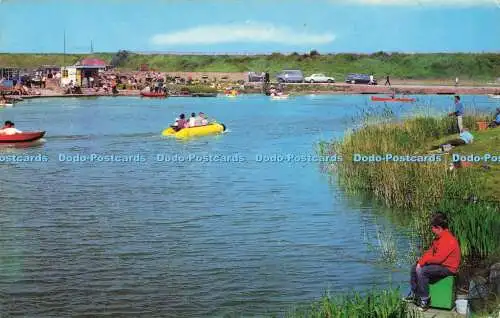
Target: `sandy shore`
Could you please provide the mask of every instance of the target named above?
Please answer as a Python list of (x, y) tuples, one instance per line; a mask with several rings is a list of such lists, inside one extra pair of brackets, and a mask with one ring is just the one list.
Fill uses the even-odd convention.
[[(390, 86), (376, 85), (348, 84), (344, 83), (324, 84), (315, 84), (302, 83), (298, 84), (286, 84), (284, 88), (285, 92), (293, 94), (389, 94), (394, 90), (396, 94), (417, 95), (424, 94), (473, 95), (500, 94), (500, 86), (458, 86), (418, 85), (394, 85)], [(23, 99), (62, 97), (82, 97), (105, 96), (114, 96), (103, 92), (97, 93), (90, 91), (84, 91), (84, 94), (70, 95), (55, 91), (46, 89), (42, 89), (39, 95), (24, 95), (20, 97)], [(140, 96), (140, 90), (119, 90), (118, 96)], [(258, 84), (245, 89), (245, 93), (261, 93), (261, 86)], [(14, 99), (19, 99), (18, 95), (8, 96)]]
[(500, 86), (484, 86), (480, 87), (476, 86), (449, 86), (427, 85), (394, 85), (390, 86), (376, 85), (348, 84), (344, 83), (337, 83), (333, 84), (288, 84), (285, 90), (289, 90), (292, 92), (298, 92), (318, 94), (390, 94), (393, 90), (398, 94), (440, 94), (475, 95), (500, 94)]

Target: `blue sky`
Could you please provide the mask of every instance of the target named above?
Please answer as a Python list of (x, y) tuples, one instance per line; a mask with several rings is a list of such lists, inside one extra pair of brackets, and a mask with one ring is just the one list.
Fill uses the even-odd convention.
[(313, 49), (323, 52), (370, 52), (381, 51), (424, 52), (500, 52), (500, 0), (252, 0), (36, 0), (0, 0), (0, 52), (62, 52), (64, 28), (66, 32), (66, 52), (86, 53), (90, 51), (90, 41), (94, 43), (94, 52), (114, 52), (120, 49), (148, 52), (249, 52), (257, 53), (280, 52), (307, 52)]

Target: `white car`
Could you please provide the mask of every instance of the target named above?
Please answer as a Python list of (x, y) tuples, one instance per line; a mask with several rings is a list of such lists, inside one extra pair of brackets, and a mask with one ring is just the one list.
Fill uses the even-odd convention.
[(323, 74), (319, 73), (317, 74), (312, 74), (311, 76), (304, 78), (305, 82), (316, 83), (334, 83), (335, 81), (336, 80), (332, 77), (328, 77)]

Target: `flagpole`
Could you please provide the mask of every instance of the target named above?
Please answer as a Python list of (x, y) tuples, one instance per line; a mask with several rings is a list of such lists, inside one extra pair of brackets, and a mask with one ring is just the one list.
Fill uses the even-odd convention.
[(65, 61), (66, 53), (66, 31), (64, 28), (64, 46), (63, 61), (64, 65), (66, 65)]

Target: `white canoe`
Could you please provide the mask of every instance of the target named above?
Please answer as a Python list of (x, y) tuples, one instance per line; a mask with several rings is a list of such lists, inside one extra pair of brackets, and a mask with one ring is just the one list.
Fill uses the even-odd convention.
[(488, 94), (488, 97), (496, 99), (500, 99), (500, 95)]
[(3, 104), (0, 104), (0, 107), (12, 107), (15, 105), (12, 103), (7, 103)]
[(287, 95), (281, 95), (271, 96), (271, 99), (279, 100), (288, 99), (289, 97), (288, 93)]

